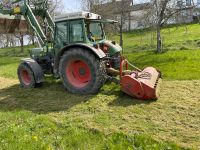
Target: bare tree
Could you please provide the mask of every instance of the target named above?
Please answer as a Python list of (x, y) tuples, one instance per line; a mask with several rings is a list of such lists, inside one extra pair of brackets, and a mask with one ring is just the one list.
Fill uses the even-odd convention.
[(157, 19), (156, 23), (157, 39), (157, 51), (158, 53), (162, 52), (162, 41), (161, 32), (161, 28), (163, 21), (165, 17), (165, 12), (167, 7), (167, 3), (168, 4), (170, 0), (155, 0), (156, 11)]
[(127, 20), (131, 21), (130, 20), (130, 7), (132, 3), (132, 0), (123, 0), (119, 1), (113, 0), (110, 2), (103, 0), (82, 0), (82, 5), (84, 10), (88, 10), (92, 12), (96, 13), (102, 16), (103, 18), (108, 19), (113, 19), (119, 21), (118, 28), (120, 35), (120, 45), (123, 46), (123, 36), (122, 31), (123, 33), (124, 26)]
[(27, 34), (20, 32), (19, 33), (14, 35), (17, 39), (19, 39), (21, 51), (19, 52), (22, 53), (24, 52), (24, 36)]
[[(157, 46), (156, 51), (157, 53), (161, 53), (162, 51), (162, 41), (161, 30), (164, 24), (165, 24), (172, 18), (177, 18), (181, 16), (179, 14), (184, 10), (188, 9), (189, 7), (185, 4), (183, 4), (183, 1), (171, 0), (153, 0), (152, 2), (152, 6), (149, 13), (151, 18), (150, 20), (152, 25), (155, 26), (157, 35)], [(196, 6), (191, 6), (190, 10), (191, 9)]]
[(127, 20), (131, 21), (130, 20), (130, 11), (131, 13), (130, 7), (131, 1), (129, 0), (121, 0), (121, 4), (117, 6), (117, 8), (119, 12), (119, 19), (117, 19), (121, 22), (119, 24), (120, 40), (120, 46), (123, 46), (123, 33), (122, 35), (123, 31), (123, 28)]
[(63, 0), (48, 0), (47, 7), (48, 7), (48, 11), (49, 11), (51, 15), (55, 15), (55, 13), (59, 12), (57, 11), (62, 12), (63, 6)]
[(96, 5), (102, 4), (102, 1), (100, 0), (81, 0), (82, 8), (83, 10), (87, 10), (87, 11), (92, 9), (93, 6)]

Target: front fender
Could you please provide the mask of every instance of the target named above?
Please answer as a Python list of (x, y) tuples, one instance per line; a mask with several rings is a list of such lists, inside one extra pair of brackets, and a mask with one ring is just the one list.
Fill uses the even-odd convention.
[(36, 61), (30, 58), (24, 58), (23, 60), (22, 58), (22, 63), (25, 63), (33, 72), (36, 83), (39, 83), (44, 82), (44, 74), (41, 67), (40, 66)]

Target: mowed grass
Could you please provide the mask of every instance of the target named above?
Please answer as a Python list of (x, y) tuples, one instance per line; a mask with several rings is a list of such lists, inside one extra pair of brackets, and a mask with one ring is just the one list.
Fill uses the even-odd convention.
[[(193, 24), (188, 26), (188, 33), (184, 33), (185, 26), (169, 28), (163, 30), (165, 37), (165, 52), (161, 54), (154, 53), (154, 46), (147, 44), (148, 36), (152, 33), (149, 31), (134, 31), (130, 33), (124, 33), (124, 55), (135, 65), (141, 68), (148, 66), (153, 66), (161, 70), (164, 78), (160, 98), (156, 101), (143, 101), (137, 100), (122, 93), (118, 85), (107, 83), (97, 95), (76, 95), (68, 93), (63, 87), (61, 82), (48, 75), (43, 87), (30, 90), (20, 88), (17, 78), (16, 70), (21, 58), (28, 56), (27, 50), (22, 54), (18, 54), (19, 48), (0, 49), (0, 149), (46, 149), (50, 150), (79, 149), (157, 149), (200, 149), (200, 109), (199, 93), (200, 89), (199, 64), (200, 53), (197, 42), (198, 40), (197, 32), (200, 32), (198, 25)], [(187, 42), (187, 37), (193, 42)], [(140, 45), (141, 37), (143, 42)], [(171, 34), (174, 34), (173, 39)]]
[[(62, 85), (59, 81), (52, 83), (48, 81), (40, 89), (26, 90), (19, 87), (17, 80), (0, 78), (0, 145), (2, 149), (64, 149), (126, 149), (155, 149), (159, 150), (162, 149), (171, 150), (191, 148), (197, 149), (200, 140), (199, 109), (200, 105), (198, 100), (200, 87), (200, 81), (194, 81), (190, 82), (186, 81), (164, 81), (163, 85), (162, 94), (158, 101), (142, 101), (134, 99), (122, 93), (118, 87), (114, 85), (105, 85), (97, 95), (87, 95), (87, 96), (71, 94), (64, 90)], [(171, 92), (176, 89), (175, 93)], [(181, 93), (183, 97), (179, 97)]]

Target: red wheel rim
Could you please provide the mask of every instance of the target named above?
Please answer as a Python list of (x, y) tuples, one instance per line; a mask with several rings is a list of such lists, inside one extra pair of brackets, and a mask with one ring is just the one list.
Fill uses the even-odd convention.
[(22, 80), (25, 85), (29, 85), (31, 82), (31, 78), (27, 70), (22, 70), (21, 73)]
[(71, 84), (76, 87), (78, 88), (82, 88), (86, 86), (89, 82), (91, 79), (91, 72), (88, 64), (86, 63), (82, 60), (81, 60), (75, 59), (77, 60), (71, 60), (66, 66), (66, 74), (67, 78), (70, 83)]

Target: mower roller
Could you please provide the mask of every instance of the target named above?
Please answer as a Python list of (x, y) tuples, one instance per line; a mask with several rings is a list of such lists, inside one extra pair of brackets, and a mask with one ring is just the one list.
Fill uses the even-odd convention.
[[(152, 67), (148, 67), (142, 70), (139, 69), (130, 64), (126, 59), (124, 59), (121, 53), (122, 49), (115, 41), (110, 41), (106, 39), (105, 33), (103, 28), (103, 24), (108, 23), (117, 23), (117, 21), (106, 19), (107, 20), (102, 19), (100, 15), (88, 12), (82, 12), (63, 14), (52, 19), (48, 10), (48, 0), (17, 0), (12, 1), (12, 5), (8, 7), (7, 4), (0, 2), (0, 13), (4, 15), (13, 15), (15, 19), (24, 17), (24, 18), (31, 28), (38, 43), (39, 48), (34, 48), (30, 50), (30, 58), (21, 60), (23, 61), (18, 68), (18, 76), (21, 86), (25, 88), (31, 88), (38, 87), (43, 81), (44, 75), (49, 74), (53, 75), (57, 78), (60, 78), (64, 86), (69, 92), (77, 94), (92, 94), (97, 93), (104, 84), (106, 80), (109, 80), (119, 84), (123, 92), (133, 97), (146, 100), (149, 99), (158, 99), (158, 94), (157, 89), (161, 79), (161, 76), (159, 71)], [(132, 71), (128, 70), (128, 66), (132, 66), (134, 68)]]

